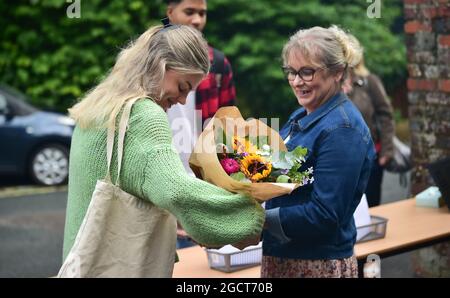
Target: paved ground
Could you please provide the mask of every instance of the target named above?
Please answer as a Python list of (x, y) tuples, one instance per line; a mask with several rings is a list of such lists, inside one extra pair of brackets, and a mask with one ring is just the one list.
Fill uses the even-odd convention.
[(45, 277), (54, 276), (61, 265), (62, 244), (67, 193), (63, 192), (54, 193), (8, 198), (0, 198), (0, 277)]
[[(5, 185), (0, 183), (0, 224), (0, 277), (46, 277), (55, 275), (61, 265), (62, 244), (67, 193), (63, 191), (34, 195), (26, 195), (10, 197), (4, 195)], [(383, 277), (414, 277), (411, 259), (412, 253), (403, 254), (383, 259), (381, 265)], [(383, 185), (382, 203), (386, 203), (409, 197), (409, 187), (405, 188), (400, 187), (398, 183), (398, 176), (387, 173), (384, 178)], [(33, 189), (28, 186), (28, 190)]]

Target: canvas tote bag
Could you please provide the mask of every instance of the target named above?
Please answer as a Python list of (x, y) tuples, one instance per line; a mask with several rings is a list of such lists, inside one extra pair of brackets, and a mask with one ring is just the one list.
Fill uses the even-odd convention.
[[(108, 127), (107, 140), (107, 174), (104, 180), (98, 180), (87, 211), (72, 247), (57, 276), (60, 277), (171, 277), (176, 255), (176, 220), (173, 215), (149, 202), (127, 193), (120, 188), (119, 179), (113, 185), (110, 174), (110, 167), (113, 149), (115, 127)], [(127, 101), (119, 124), (118, 143), (118, 177), (120, 177), (124, 139), (132, 104), (138, 99)]]

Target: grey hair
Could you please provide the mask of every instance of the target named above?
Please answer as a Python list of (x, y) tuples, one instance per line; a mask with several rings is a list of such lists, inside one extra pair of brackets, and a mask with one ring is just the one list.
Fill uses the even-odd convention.
[(285, 45), (282, 52), (283, 64), (287, 64), (290, 56), (294, 51), (300, 53), (311, 63), (315, 66), (328, 68), (330, 72), (335, 73), (343, 71), (341, 82), (343, 82), (348, 74), (350, 68), (354, 67), (361, 61), (363, 50), (356, 38), (353, 38), (336, 25), (326, 28), (316, 26), (309, 29), (301, 29), (291, 36), (289, 40)]

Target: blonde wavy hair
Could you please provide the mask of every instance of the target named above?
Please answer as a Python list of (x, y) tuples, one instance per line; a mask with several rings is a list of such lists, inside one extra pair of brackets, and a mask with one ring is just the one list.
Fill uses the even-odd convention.
[(347, 33), (352, 43), (356, 45), (357, 49), (359, 46), (360, 50), (360, 52), (359, 50), (356, 57), (355, 57), (358, 61), (356, 65), (354, 66), (353, 71), (356, 75), (364, 77), (367, 77), (370, 73), (370, 72), (365, 65), (364, 60), (364, 49), (357, 38), (353, 35), (349, 33)]
[(88, 92), (82, 100), (69, 109), (69, 114), (81, 128), (96, 127), (103, 127), (107, 124), (113, 124), (117, 115), (126, 101), (131, 99), (149, 97), (159, 101), (163, 91), (161, 87), (166, 70), (172, 70), (179, 73), (200, 74), (207, 75), (210, 65), (207, 44), (200, 32), (187, 26), (175, 25), (167, 28), (160, 26), (151, 27), (134, 41), (130, 42), (118, 55), (115, 65), (107, 75), (98, 85)]
[(328, 28), (318, 27), (318, 26), (307, 29), (301, 29), (291, 36), (289, 40), (284, 47), (282, 53), (283, 63), (286, 65), (292, 51), (299, 51), (313, 66), (320, 67), (326, 67), (332, 73), (337, 73), (343, 71), (343, 75), (341, 81), (341, 85), (347, 76), (350, 69), (356, 66), (362, 60), (362, 48), (356, 38), (351, 38), (350, 35), (336, 25), (333, 25)]

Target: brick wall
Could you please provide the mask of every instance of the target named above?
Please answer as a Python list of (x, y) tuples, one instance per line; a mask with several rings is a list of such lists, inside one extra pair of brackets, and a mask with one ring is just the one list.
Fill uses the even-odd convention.
[(404, 8), (406, 41), (408, 54), (408, 67), (409, 77), (407, 82), (412, 149), (413, 159), (415, 166), (411, 175), (412, 185), (411, 189), (413, 196), (433, 183), (425, 166), (426, 164), (446, 156), (450, 156), (450, 0), (404, 0)]

